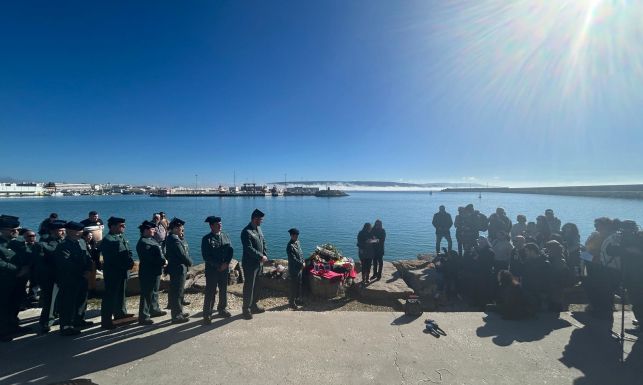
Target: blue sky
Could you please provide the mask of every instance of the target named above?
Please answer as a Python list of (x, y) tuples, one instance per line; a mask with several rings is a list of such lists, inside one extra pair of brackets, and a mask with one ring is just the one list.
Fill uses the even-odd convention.
[(0, 176), (39, 180), (173, 184), (191, 184), (198, 173), (200, 184), (231, 183), (235, 169), (238, 182), (292, 179), (321, 180), (378, 180), (432, 182), (474, 181), (499, 185), (643, 182), (641, 143), (643, 139), (643, 3), (608, 0), (564, 0), (560, 2), (480, 0), (472, 1), (336, 1), (58, 2), (41, 1), (4, 2), (0, 7), (0, 129), (3, 139)]

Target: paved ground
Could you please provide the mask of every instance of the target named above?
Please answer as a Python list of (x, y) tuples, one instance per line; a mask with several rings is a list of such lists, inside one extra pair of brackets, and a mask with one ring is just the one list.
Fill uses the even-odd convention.
[(167, 320), (151, 327), (133, 325), (108, 332), (95, 327), (74, 338), (62, 337), (56, 331), (44, 336), (28, 335), (9, 343), (0, 343), (0, 384), (29, 383), (49, 384), (71, 379), (87, 379), (96, 384), (180, 384), (199, 383), (222, 384), (432, 384), (643, 384), (643, 348), (640, 343), (627, 342), (626, 349), (629, 353), (624, 364), (619, 363), (620, 346), (610, 339), (607, 325), (579, 314), (563, 314), (560, 319), (545, 315), (536, 320), (516, 322), (500, 320), (495, 314), (473, 313), (434, 313), (429, 316), (436, 320), (448, 335), (438, 338), (423, 332), (426, 315), (415, 319), (406, 318), (401, 313), (379, 312), (303, 312), (280, 311), (258, 315), (251, 321), (242, 320), (238, 315), (226, 320), (218, 319), (210, 326), (202, 326), (198, 314), (187, 324), (170, 326)]

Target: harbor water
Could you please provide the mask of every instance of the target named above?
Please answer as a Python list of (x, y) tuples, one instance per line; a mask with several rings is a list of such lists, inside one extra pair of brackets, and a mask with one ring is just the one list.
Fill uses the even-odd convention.
[[(249, 221), (251, 213), (256, 207), (266, 213), (262, 227), (267, 241), (269, 258), (286, 258), (285, 250), (289, 237), (287, 230), (293, 226), (301, 230), (300, 240), (305, 254), (310, 254), (317, 244), (333, 243), (348, 257), (356, 257), (356, 236), (365, 223), (381, 219), (387, 233), (385, 258), (389, 260), (416, 258), (417, 254), (431, 252), (435, 249), (435, 232), (431, 223), (433, 215), (441, 204), (455, 217), (458, 207), (471, 203), (487, 216), (502, 206), (514, 223), (517, 214), (525, 214), (530, 222), (550, 207), (562, 222), (576, 222), (583, 242), (593, 229), (593, 219), (602, 216), (633, 220), (643, 224), (643, 201), (622, 199), (495, 193), (483, 194), (480, 199), (477, 193), (379, 192), (350, 192), (350, 196), (339, 198), (295, 197), (202, 197), (168, 198), (123, 195), (105, 196), (14, 198), (0, 199), (0, 213), (19, 216), (23, 227), (37, 229), (39, 223), (52, 212), (58, 213), (61, 219), (78, 221), (86, 218), (89, 211), (96, 209), (105, 222), (110, 215), (127, 218), (126, 234), (133, 249), (139, 237), (138, 225), (145, 219), (151, 219), (153, 212), (164, 211), (170, 219), (175, 216), (186, 221), (186, 237), (190, 246), (191, 255), (196, 262), (201, 262), (200, 239), (210, 230), (203, 219), (210, 215), (222, 216), (224, 231), (230, 235), (235, 251), (235, 258), (241, 258), (240, 231)], [(455, 249), (455, 238), (452, 230)]]

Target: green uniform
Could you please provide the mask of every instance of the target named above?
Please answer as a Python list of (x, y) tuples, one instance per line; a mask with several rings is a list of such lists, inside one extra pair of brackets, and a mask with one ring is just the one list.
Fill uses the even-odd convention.
[(49, 329), (55, 321), (56, 302), (59, 289), (55, 282), (55, 251), (58, 245), (62, 243), (63, 239), (56, 239), (49, 237), (48, 241), (40, 243), (43, 252), (36, 256), (35, 264), (36, 274), (36, 279), (40, 287), (40, 300), (42, 307), (39, 323), (42, 329)]
[(133, 267), (134, 262), (132, 258), (132, 253), (128, 242), (122, 234), (109, 234), (101, 241), (100, 248), (104, 260), (103, 269), (103, 273), (105, 285), (105, 291), (103, 295), (101, 307), (101, 325), (106, 326), (111, 325), (113, 315), (116, 319), (125, 317), (127, 313), (125, 298), (125, 293), (128, 275), (128, 271)]
[(206, 285), (203, 312), (205, 318), (212, 315), (217, 289), (219, 289), (219, 302), (217, 307), (217, 311), (222, 311), (226, 310), (227, 304), (227, 287), (229, 276), (229, 271), (227, 267), (220, 272), (220, 268), (224, 265), (229, 264), (233, 257), (233, 249), (228, 235), (223, 232), (216, 234), (210, 232), (202, 238), (201, 247), (202, 257), (206, 264), (205, 274), (206, 276)]
[(159, 306), (158, 299), (159, 295), (160, 279), (164, 265), (166, 261), (161, 245), (152, 237), (141, 237), (136, 245), (136, 249), (139, 260), (139, 278), (141, 290), (140, 296), (139, 315), (139, 321), (149, 320), (152, 315), (157, 315), (162, 312)]
[(10, 334), (16, 330), (18, 326), (18, 321), (14, 314), (14, 301), (13, 297), (15, 285), (20, 267), (17, 253), (9, 247), (10, 241), (0, 237), (0, 337), (6, 335)]
[[(16, 252), (17, 262), (21, 270), (22, 269), (27, 269), (24, 275), (17, 277), (14, 285), (14, 289), (12, 297), (14, 318), (17, 319), (22, 305), (25, 300), (27, 292), (27, 284), (30, 279), (33, 280), (34, 275), (31, 274), (36, 260), (43, 252), (42, 246), (38, 243), (34, 243), (30, 244), (23, 241), (13, 240), (10, 243), (10, 248)], [(33, 287), (34, 282), (32, 282)]]
[(59, 309), (61, 330), (78, 326), (84, 321), (84, 317), (87, 301), (88, 281), (87, 277), (92, 268), (92, 262), (87, 247), (86, 242), (82, 239), (74, 240), (67, 238), (57, 246), (55, 253), (56, 275), (56, 282), (60, 289), (60, 304)]
[(243, 298), (243, 311), (246, 312), (257, 306), (258, 294), (255, 290), (255, 284), (258, 276), (261, 271), (261, 260), (264, 255), (268, 255), (264, 236), (260, 227), (250, 223), (241, 231), (241, 241), (243, 249), (242, 264), (244, 275)]
[(296, 303), (294, 302), (301, 299), (302, 270), (305, 265), (305, 261), (302, 249), (301, 248), (299, 240), (295, 241), (291, 239), (288, 243), (286, 250), (288, 258), (288, 268), (291, 288), (290, 289), (289, 301), (291, 305)]
[(168, 297), (172, 318), (175, 318), (183, 314), (184, 288), (188, 267), (192, 266), (192, 261), (190, 258), (188, 244), (185, 239), (180, 239), (178, 235), (172, 234), (166, 238), (166, 254), (168, 262), (167, 271), (170, 276), (170, 289)]

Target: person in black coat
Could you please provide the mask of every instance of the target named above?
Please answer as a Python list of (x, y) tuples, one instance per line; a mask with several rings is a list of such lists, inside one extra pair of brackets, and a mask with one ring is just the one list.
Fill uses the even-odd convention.
[(184, 227), (185, 222), (178, 218), (173, 218), (169, 225), (169, 230), (171, 234), (167, 237), (166, 242), (167, 271), (170, 276), (170, 288), (168, 296), (168, 302), (171, 310), (172, 324), (184, 323), (189, 321), (189, 313), (184, 312), (183, 306), (189, 304), (184, 298), (184, 288), (188, 269), (193, 263), (189, 255), (189, 249), (187, 241), (185, 240)]
[(214, 216), (209, 216), (204, 221), (209, 224), (210, 232), (202, 238), (201, 247), (202, 257), (206, 264), (205, 272), (206, 280), (206, 285), (203, 309), (204, 324), (209, 324), (211, 321), (217, 290), (219, 291), (219, 299), (217, 310), (220, 316), (226, 318), (232, 316), (227, 309), (227, 287), (229, 279), (229, 265), (232, 260), (234, 251), (229, 237), (226, 233), (222, 231), (222, 218)]
[(445, 206), (441, 205), (438, 212), (434, 214), (433, 218), (432, 223), (435, 228), (436, 234), (436, 254), (440, 254), (440, 248), (442, 237), (446, 239), (448, 243), (448, 252), (452, 251), (452, 241), (450, 231), (450, 229), (453, 225), (453, 221), (450, 213), (446, 212)]
[(253, 318), (253, 314), (265, 313), (265, 309), (258, 305), (258, 295), (256, 283), (263, 264), (268, 260), (266, 242), (261, 227), (265, 214), (256, 208), (251, 215), (251, 221), (242, 231), (240, 236), (243, 249), (242, 264), (244, 279), (242, 312), (244, 319), (249, 320)]
[(357, 241), (358, 253), (361, 264), (362, 286), (365, 286), (369, 279), (369, 275), (374, 253), (374, 249), (373, 247), (374, 241), (371, 232), (373, 226), (369, 223), (365, 223), (362, 229), (357, 236)]
[(139, 227), (141, 236), (136, 246), (137, 254), (139, 258), (139, 279), (141, 288), (138, 321), (142, 325), (149, 325), (153, 324), (152, 318), (162, 316), (168, 314), (161, 310), (158, 301), (160, 283), (160, 279), (163, 269), (168, 264), (161, 246), (154, 237), (156, 229), (156, 223), (149, 221), (144, 221)]
[(373, 245), (373, 275), (370, 279), (378, 279), (378, 280), (382, 278), (383, 260), (385, 250), (384, 245), (386, 238), (386, 233), (383, 228), (381, 220), (377, 219), (374, 223), (374, 225), (371, 231), (371, 235), (376, 241)]

